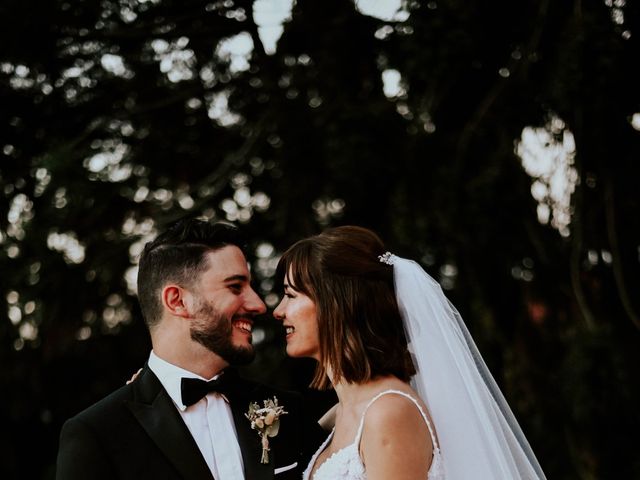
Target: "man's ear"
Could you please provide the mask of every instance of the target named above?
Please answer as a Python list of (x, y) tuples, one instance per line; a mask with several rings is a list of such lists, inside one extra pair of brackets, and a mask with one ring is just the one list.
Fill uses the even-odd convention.
[(171, 314), (178, 317), (186, 318), (190, 318), (190, 313), (187, 300), (188, 292), (180, 286), (173, 284), (168, 284), (161, 291), (163, 307)]

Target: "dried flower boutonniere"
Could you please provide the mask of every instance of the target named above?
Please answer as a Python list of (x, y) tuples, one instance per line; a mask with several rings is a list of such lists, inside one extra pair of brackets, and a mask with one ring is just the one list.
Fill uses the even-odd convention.
[(260, 436), (262, 445), (262, 450), (261, 463), (265, 464), (270, 462), (268, 454), (269, 450), (269, 437), (274, 437), (278, 434), (279, 428), (279, 417), (287, 413), (282, 406), (278, 406), (278, 401), (275, 396), (273, 399), (263, 400), (264, 407), (260, 407), (256, 402), (249, 403), (249, 411), (244, 415), (250, 420), (252, 429), (256, 430)]

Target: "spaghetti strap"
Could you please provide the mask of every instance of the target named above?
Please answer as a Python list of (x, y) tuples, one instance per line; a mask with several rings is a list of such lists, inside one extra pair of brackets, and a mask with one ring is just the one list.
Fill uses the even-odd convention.
[(354, 444), (359, 446), (363, 430), (365, 415), (370, 406), (377, 400), (384, 395), (391, 394), (395, 394), (403, 396), (413, 402), (420, 412), (428, 428), (433, 445), (434, 452), (440, 448), (437, 442), (433, 428), (429, 419), (422, 407), (416, 399), (403, 391), (390, 389), (379, 393), (369, 401), (362, 413)]
[[(410, 395), (402, 391), (389, 389), (377, 394), (367, 403), (362, 413), (355, 439), (352, 443), (334, 452), (319, 465), (313, 475), (313, 480), (333, 480), (337, 478), (352, 480), (367, 480), (366, 469), (360, 455), (359, 446), (363, 432), (365, 416), (368, 409), (377, 399), (386, 394), (395, 394), (407, 398), (415, 404), (428, 427), (433, 446), (432, 460), (427, 473), (427, 480), (445, 480), (442, 462), (442, 458), (434, 430), (428, 417), (418, 401)], [(335, 431), (334, 429), (312, 458), (303, 474), (303, 480), (310, 480), (312, 472), (320, 455), (331, 441)]]

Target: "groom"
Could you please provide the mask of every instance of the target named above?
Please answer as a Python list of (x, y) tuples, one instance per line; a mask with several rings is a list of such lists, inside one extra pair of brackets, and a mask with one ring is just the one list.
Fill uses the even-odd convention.
[[(194, 219), (180, 222), (146, 245), (139, 262), (138, 295), (143, 315), (150, 332), (153, 349), (145, 366), (135, 380), (66, 422), (62, 429), (57, 465), (57, 480), (94, 479), (184, 479), (247, 480), (300, 478), (307, 459), (304, 453), (305, 444), (315, 448), (321, 431), (301, 411), (301, 396), (243, 380), (228, 366), (248, 364), (255, 357), (250, 337), (255, 316), (265, 313), (266, 307), (250, 285), (250, 275), (238, 231), (235, 227), (221, 223), (214, 224)], [(287, 413), (280, 418), (279, 433), (268, 442), (268, 463), (262, 463), (263, 447), (259, 433), (245, 416), (252, 401), (260, 404), (275, 397)]]

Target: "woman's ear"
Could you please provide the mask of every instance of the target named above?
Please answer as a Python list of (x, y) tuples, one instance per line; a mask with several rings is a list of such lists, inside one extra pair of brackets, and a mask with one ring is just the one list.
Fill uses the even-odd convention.
[(163, 306), (170, 314), (179, 317), (186, 318), (190, 318), (190, 310), (188, 304), (188, 292), (180, 286), (173, 284), (169, 284), (164, 287), (161, 293)]

